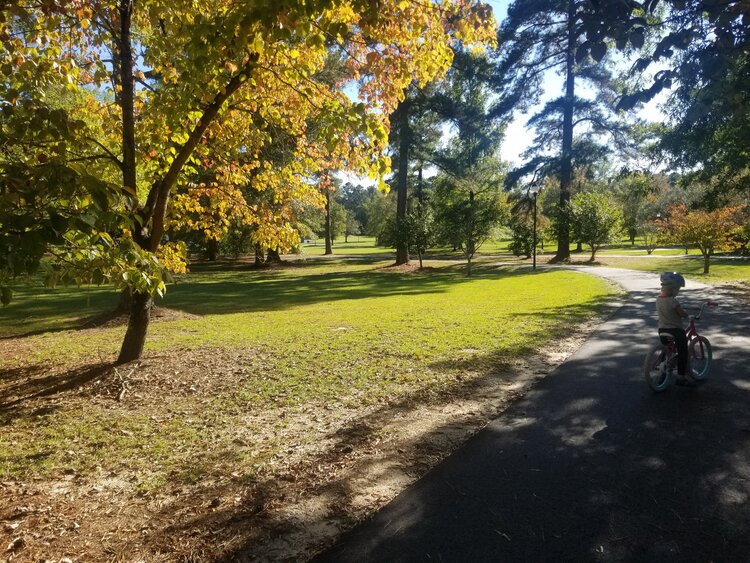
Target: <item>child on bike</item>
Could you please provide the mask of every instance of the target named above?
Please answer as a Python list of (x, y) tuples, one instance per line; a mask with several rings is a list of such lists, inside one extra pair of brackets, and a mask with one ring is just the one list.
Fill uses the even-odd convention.
[(687, 372), (688, 356), (688, 343), (682, 320), (689, 318), (689, 314), (685, 311), (676, 298), (680, 288), (685, 287), (685, 278), (677, 272), (665, 272), (660, 275), (661, 287), (661, 294), (657, 297), (656, 304), (659, 320), (658, 331), (660, 335), (669, 334), (674, 338), (677, 351), (677, 377), (676, 384), (690, 387), (694, 382)]

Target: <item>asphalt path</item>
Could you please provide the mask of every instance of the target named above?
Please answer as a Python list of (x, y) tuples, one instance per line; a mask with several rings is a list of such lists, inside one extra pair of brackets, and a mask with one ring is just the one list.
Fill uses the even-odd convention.
[(371, 518), (344, 536), (336, 547), (316, 557), (317, 562), (482, 561), (657, 561), (750, 562), (750, 317), (747, 307), (712, 289), (690, 281), (679, 297), (685, 307), (694, 311), (708, 297), (720, 300), (720, 308), (705, 314), (697, 329), (713, 343), (714, 361), (709, 380), (697, 388), (672, 387), (662, 394), (652, 394), (641, 375), (643, 354), (657, 340), (654, 300), (658, 292), (658, 275), (610, 268), (596, 268), (596, 273), (620, 283), (629, 293), (618, 312), (591, 335), (584, 345), (542, 382), (458, 450)]

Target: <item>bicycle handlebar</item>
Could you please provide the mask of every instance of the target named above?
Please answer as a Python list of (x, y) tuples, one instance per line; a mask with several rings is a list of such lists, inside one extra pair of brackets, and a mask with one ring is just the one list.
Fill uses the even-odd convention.
[(711, 307), (715, 307), (719, 304), (716, 302), (711, 300), (707, 300), (702, 304), (698, 313), (694, 318), (695, 320), (699, 320), (704, 311), (705, 307), (707, 306)]

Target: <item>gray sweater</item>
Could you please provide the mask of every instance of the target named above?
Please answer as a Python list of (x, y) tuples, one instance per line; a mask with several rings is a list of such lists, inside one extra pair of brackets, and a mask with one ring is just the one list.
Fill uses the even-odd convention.
[(659, 320), (659, 328), (681, 329), (683, 328), (681, 312), (681, 307), (678, 301), (675, 297), (665, 297), (659, 296), (656, 300), (656, 304)]

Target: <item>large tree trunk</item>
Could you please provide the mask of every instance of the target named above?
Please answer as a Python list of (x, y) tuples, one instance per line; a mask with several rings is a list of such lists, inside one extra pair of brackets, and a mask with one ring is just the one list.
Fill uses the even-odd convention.
[(396, 224), (399, 235), (396, 251), (396, 265), (409, 264), (409, 253), (408, 244), (402, 232), (402, 226), (406, 220), (407, 206), (407, 190), (409, 155), (409, 149), (411, 141), (411, 133), (409, 123), (409, 109), (408, 102), (401, 102), (399, 109), (399, 133), (400, 137), (399, 152), (399, 164), (397, 180), (397, 207)]
[(331, 200), (331, 196), (330, 191), (326, 190), (325, 217), (325, 250), (324, 255), (329, 255), (333, 254), (332, 247), (331, 224), (330, 208)]
[(566, 88), (564, 97), (561, 164), (560, 201), (560, 219), (558, 223), (558, 249), (553, 262), (569, 261), (570, 257), (569, 247), (570, 243), (567, 209), (571, 194), (572, 167), (573, 124), (574, 102), (576, 31), (575, 33), (576, 13), (574, 0), (569, 0), (568, 7), (568, 19), (567, 23), (568, 33), (566, 49)]
[[(132, 0), (121, 0), (118, 5), (119, 33), (116, 39), (116, 52), (113, 58), (116, 103), (120, 106), (122, 121), (121, 139), (122, 143), (122, 158), (121, 165), (124, 193), (133, 195), (137, 193), (137, 165), (136, 160), (133, 55), (131, 33)], [(150, 315), (151, 297), (143, 294), (132, 295), (129, 290), (124, 290), (121, 295), (118, 312), (129, 313), (128, 327), (118, 358), (118, 364), (137, 359), (142, 355)], [(135, 237), (137, 243), (144, 247), (145, 241), (137, 231)], [(138, 203), (137, 198), (133, 197), (132, 204), (135, 209)]]
[(704, 268), (703, 272), (704, 274), (708, 274), (709, 273), (710, 259), (710, 254), (708, 253), (704, 253)]
[(278, 249), (269, 248), (267, 252), (266, 264), (281, 263), (282, 261)]
[(140, 293), (136, 293), (131, 296), (131, 305), (128, 326), (117, 362), (119, 364), (129, 362), (137, 359), (141, 357), (143, 350), (150, 318), (150, 314), (153, 303), (151, 296), (147, 294)]

